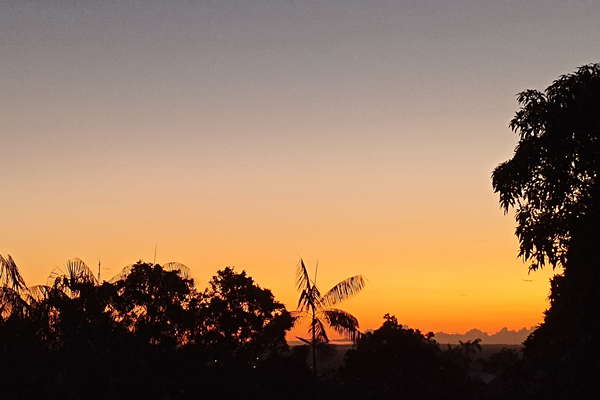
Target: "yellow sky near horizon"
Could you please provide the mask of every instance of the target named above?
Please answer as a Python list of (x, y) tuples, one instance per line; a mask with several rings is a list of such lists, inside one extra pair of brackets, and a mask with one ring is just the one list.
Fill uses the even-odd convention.
[[(404, 324), (427, 331), (463, 332), (474, 327), (492, 333), (504, 327), (515, 329), (533, 326), (540, 322), (547, 302), (549, 270), (527, 274), (527, 266), (515, 257), (517, 246), (512, 230), (512, 216), (502, 214), (490, 193), (480, 210), (457, 208), (455, 214), (428, 220), (413, 211), (407, 216), (392, 216), (374, 210), (367, 215), (355, 215), (335, 209), (309, 218), (301, 212), (291, 221), (267, 220), (268, 211), (251, 215), (211, 216), (209, 212), (196, 215), (175, 211), (168, 217), (154, 217), (132, 207), (126, 207), (133, 215), (118, 217), (129, 221), (125, 226), (106, 219), (106, 215), (36, 215), (33, 222), (13, 231), (7, 247), (0, 248), (3, 254), (10, 253), (16, 260), (29, 284), (44, 283), (49, 272), (70, 257), (80, 257), (95, 270), (99, 259), (102, 263), (102, 277), (106, 279), (117, 273), (121, 267), (140, 259), (152, 261), (156, 243), (158, 262), (179, 261), (189, 266), (199, 288), (203, 288), (217, 269), (230, 265), (246, 270), (261, 286), (269, 288), (291, 310), (295, 309), (297, 296), (294, 285), (296, 267), (299, 257), (303, 257), (311, 268), (319, 261), (319, 285), (323, 292), (343, 278), (356, 274), (363, 274), (368, 281), (364, 291), (340, 307), (358, 316), (362, 329), (375, 329), (381, 324), (383, 313), (393, 313)], [(304, 328), (300, 326), (290, 334), (302, 336)], [(44, 239), (34, 242), (26, 239), (33, 236)], [(457, 225), (464, 227), (459, 233), (454, 229)]]

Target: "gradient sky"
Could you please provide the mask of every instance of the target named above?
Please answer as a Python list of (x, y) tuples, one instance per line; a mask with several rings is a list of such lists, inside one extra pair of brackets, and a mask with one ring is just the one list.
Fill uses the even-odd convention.
[(600, 4), (596, 1), (431, 1), (271, 0), (141, 1), (7, 0), (0, 2), (0, 181), (0, 253), (13, 255), (29, 284), (44, 283), (49, 271), (75, 255), (93, 266), (101, 259), (105, 278), (116, 274), (120, 268), (141, 258), (152, 261), (156, 243), (159, 262), (178, 261), (188, 265), (201, 288), (218, 268), (230, 265), (245, 269), (290, 308), (295, 308), (294, 273), (300, 255), (312, 266), (318, 260), (322, 290), (350, 275), (363, 273), (369, 282), (363, 293), (345, 306), (359, 317), (363, 328), (377, 328), (384, 313), (394, 313), (402, 323), (424, 330), (462, 331), (474, 327), (489, 331), (535, 325), (541, 321), (552, 270), (528, 274), (526, 265), (518, 259), (513, 217), (503, 215), (489, 182), (492, 169), (510, 156), (517, 139), (506, 126), (517, 108), (515, 93), (527, 88), (544, 88), (559, 75), (596, 60), (600, 52)]

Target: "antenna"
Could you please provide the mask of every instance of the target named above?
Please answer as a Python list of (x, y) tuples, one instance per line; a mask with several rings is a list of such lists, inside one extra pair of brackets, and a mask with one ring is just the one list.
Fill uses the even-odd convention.
[(154, 259), (153, 264), (156, 264), (157, 247), (157, 243), (155, 243), (154, 255)]
[(100, 283), (101, 275), (101, 262), (99, 258), (98, 263), (98, 283)]

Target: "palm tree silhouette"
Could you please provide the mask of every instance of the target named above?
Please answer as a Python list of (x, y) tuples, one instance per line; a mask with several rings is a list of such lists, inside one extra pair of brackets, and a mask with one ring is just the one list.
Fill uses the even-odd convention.
[(51, 273), (48, 279), (49, 283), (49, 287), (59, 290), (68, 296), (72, 298), (77, 296), (81, 286), (86, 284), (94, 286), (98, 285), (99, 283), (92, 270), (79, 258), (73, 258), (66, 261), (64, 267), (60, 268), (55, 268)]
[(318, 263), (315, 268), (314, 278), (311, 280), (306, 267), (301, 257), (297, 270), (297, 288), (300, 293), (296, 312), (301, 316), (308, 315), (311, 319), (309, 331), (312, 340), (297, 337), (303, 342), (311, 346), (313, 375), (317, 374), (316, 348), (319, 343), (328, 343), (329, 339), (323, 321), (335, 331), (354, 341), (360, 336), (359, 323), (356, 317), (340, 309), (331, 307), (358, 293), (365, 285), (365, 279), (360, 275), (352, 276), (334, 285), (326, 294), (322, 295), (317, 286), (317, 277)]
[(17, 291), (25, 289), (26, 285), (23, 279), (18, 270), (18, 268), (12, 257), (8, 254), (6, 258), (0, 255), (0, 282), (2, 287), (10, 288)]
[(9, 254), (5, 258), (0, 254), (0, 320), (8, 318), (11, 314), (25, 315), (27, 308), (26, 295), (28, 291), (27, 285), (22, 277), (14, 260)]

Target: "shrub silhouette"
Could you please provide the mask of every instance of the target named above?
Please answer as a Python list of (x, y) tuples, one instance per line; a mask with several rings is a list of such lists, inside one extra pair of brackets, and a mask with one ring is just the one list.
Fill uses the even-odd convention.
[(348, 351), (342, 373), (343, 379), (349, 390), (356, 398), (373, 399), (396, 399), (399, 395), (433, 399), (442, 398), (471, 398), (474, 394), (473, 383), (467, 378), (467, 366), (463, 359), (464, 350), (457, 346), (458, 351), (443, 352), (434, 339), (433, 333), (423, 334), (418, 330), (404, 328), (393, 315), (385, 314), (382, 326), (376, 330), (363, 335), (357, 340), (356, 348)]

